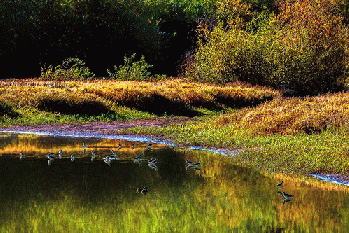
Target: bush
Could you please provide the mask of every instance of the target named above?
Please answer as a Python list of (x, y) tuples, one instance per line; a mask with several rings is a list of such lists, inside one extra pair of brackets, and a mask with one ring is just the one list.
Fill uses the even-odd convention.
[[(349, 40), (347, 29), (342, 23), (342, 19), (336, 6), (325, 0), (316, 2), (311, 0), (303, 1), (298, 0), (294, 1), (286, 0), (278, 7), (279, 15), (272, 14), (262, 13), (248, 22), (238, 16), (234, 16), (226, 23), (220, 22), (211, 32), (204, 27), (200, 29), (201, 33), (205, 38), (206, 43), (201, 42), (195, 55), (188, 61), (186, 74), (190, 79), (222, 83), (237, 80), (246, 81), (255, 84), (269, 85), (292, 89), (299, 95), (312, 95), (339, 90), (343, 88), (348, 69), (348, 50)], [(244, 17), (248, 16), (248, 8), (244, 9)]]
[(147, 69), (152, 67), (152, 65), (149, 65), (145, 60), (144, 56), (141, 57), (139, 61), (135, 62), (133, 62), (134, 57), (135, 59), (136, 54), (132, 54), (128, 59), (125, 55), (124, 60), (124, 65), (120, 65), (118, 69), (117, 66), (114, 66), (115, 73), (110, 72), (110, 70), (107, 70), (108, 74), (109, 74), (110, 78), (120, 80), (127, 81), (125, 80), (141, 81), (148, 80), (150, 77), (150, 72), (147, 71)]
[(84, 67), (85, 63), (77, 58), (69, 58), (65, 60), (64, 60), (61, 65), (56, 66), (54, 70), (52, 65), (50, 65), (46, 70), (45, 68), (41, 68), (41, 74), (40, 79), (45, 80), (53, 80), (57, 81), (70, 80), (79, 80), (90, 79), (94, 77), (94, 74), (90, 72), (88, 67)]

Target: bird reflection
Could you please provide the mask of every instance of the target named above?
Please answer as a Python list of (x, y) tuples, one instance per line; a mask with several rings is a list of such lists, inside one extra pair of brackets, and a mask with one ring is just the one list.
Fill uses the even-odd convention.
[(187, 165), (186, 170), (190, 169), (197, 170), (201, 170), (199, 166), (200, 166), (201, 162), (199, 162), (195, 163), (189, 160), (186, 160)]
[(284, 197), (284, 199), (282, 203), (283, 205), (287, 203), (288, 202), (290, 202), (292, 197), (295, 197), (293, 195), (289, 194), (286, 193), (279, 190), (279, 191), (276, 192)]
[(96, 153), (93, 151), (91, 151), (91, 161), (94, 161), (96, 157)]
[(158, 161), (157, 157), (156, 159), (152, 158), (149, 160), (148, 161), (148, 165), (150, 168), (156, 170), (154, 171), (158, 171), (158, 166), (157, 168), (156, 164)]
[(48, 165), (51, 165), (53, 163), (54, 159), (48, 159)]
[(146, 195), (147, 192), (148, 194), (148, 188), (146, 187), (142, 188), (138, 188), (137, 191), (138, 193), (142, 193), (142, 194)]
[(107, 156), (103, 158), (103, 161), (109, 165), (110, 166), (111, 165), (111, 161), (119, 159), (120, 158), (118, 158), (115, 156)]
[(141, 166), (143, 158), (142, 160), (142, 154), (139, 155), (139, 156), (133, 159), (134, 163), (139, 164)]

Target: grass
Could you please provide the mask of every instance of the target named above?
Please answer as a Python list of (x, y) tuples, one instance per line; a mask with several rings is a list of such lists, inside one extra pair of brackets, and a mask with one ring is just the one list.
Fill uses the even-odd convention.
[[(34, 123), (35, 124), (46, 123), (83, 122), (96, 120), (103, 121), (146, 119), (154, 118), (160, 116), (195, 116), (209, 114), (213, 114), (218, 111), (227, 111), (233, 107), (240, 107), (257, 104), (273, 98), (279, 94), (278, 92), (267, 88), (255, 87), (239, 84), (228, 86), (221, 86), (186, 82), (182, 80), (174, 80), (157, 82), (97, 80), (83, 82), (79, 81), (54, 81), (20, 80), (0, 83), (0, 102), (6, 105), (7, 112), (3, 112), (2, 125)], [(17, 113), (18, 117), (13, 117), (13, 112)], [(44, 115), (45, 120), (39, 116)]]
[(233, 112), (214, 116), (207, 116), (199, 118), (194, 122), (188, 122), (166, 126), (161, 128), (157, 127), (142, 128), (138, 127), (121, 131), (118, 133), (125, 133), (155, 135), (167, 138), (179, 144), (186, 145), (198, 145), (211, 148), (245, 149), (235, 157), (236, 162), (255, 167), (268, 173), (274, 172), (296, 175), (306, 175), (310, 173), (349, 173), (349, 144), (348, 129), (349, 93), (338, 93), (314, 97), (300, 98), (280, 98), (261, 104), (256, 107), (240, 109)]
[(210, 148), (244, 149), (234, 158), (236, 162), (246, 165), (256, 167), (267, 173), (280, 173), (298, 175), (306, 175), (310, 173), (349, 173), (349, 140), (348, 136), (349, 108), (349, 92), (301, 98), (282, 98), (279, 92), (268, 88), (251, 86), (241, 83), (237, 83), (224, 86), (190, 82), (178, 79), (164, 81), (154, 82), (97, 80), (83, 82), (77, 81), (62, 81), (58, 82), (29, 80), (0, 83), (0, 103), (4, 106), (0, 110), (5, 113), (1, 119), (2, 126), (14, 124), (46, 124), (145, 119), (162, 117), (185, 116), (195, 117), (193, 121), (172, 124), (161, 127), (138, 127), (116, 130), (114, 134), (128, 134), (153, 135), (165, 138), (182, 145), (197, 145)]

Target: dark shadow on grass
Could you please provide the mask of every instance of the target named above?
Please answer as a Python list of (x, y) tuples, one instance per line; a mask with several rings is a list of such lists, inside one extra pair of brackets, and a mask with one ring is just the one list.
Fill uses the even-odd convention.
[(125, 106), (136, 109), (141, 111), (145, 111), (159, 116), (164, 115), (169, 115), (182, 116), (193, 117), (201, 114), (183, 101), (177, 100), (172, 100), (158, 94), (150, 94), (152, 95), (138, 97), (138, 100), (129, 100), (122, 102)]
[(100, 102), (94, 101), (89, 101), (77, 103), (72, 103), (68, 101), (64, 100), (60, 100), (42, 99), (38, 105), (38, 109), (43, 111), (56, 112), (63, 114), (71, 114), (75, 115), (77, 114), (81, 115), (94, 116), (111, 113), (111, 110), (104, 104)]
[(0, 116), (2, 116), (6, 115), (11, 118), (15, 118), (19, 116), (21, 115), (17, 112), (13, 110), (12, 106), (9, 105), (3, 102), (0, 102)]

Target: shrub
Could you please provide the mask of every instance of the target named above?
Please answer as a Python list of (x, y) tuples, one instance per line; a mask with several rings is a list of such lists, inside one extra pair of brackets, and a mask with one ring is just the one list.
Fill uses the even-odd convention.
[(188, 78), (196, 80), (222, 83), (237, 80), (246, 81), (255, 84), (270, 85), (292, 89), (299, 95), (316, 94), (340, 90), (344, 86), (345, 78), (348, 72), (348, 63), (349, 59), (348, 52), (349, 39), (347, 29), (342, 23), (342, 19), (336, 6), (325, 0), (319, 1), (292, 1), (286, 0), (280, 6), (278, 15), (270, 14), (266, 11), (261, 13), (248, 22), (243, 19), (250, 15), (248, 7), (242, 8), (243, 15), (242, 19), (235, 11), (228, 23), (221, 22), (211, 31), (204, 27), (199, 30), (204, 37), (191, 61), (188, 60), (187, 69), (185, 73)]
[(61, 65), (56, 66), (54, 70), (52, 65), (50, 65), (46, 70), (45, 68), (41, 68), (41, 74), (40, 79), (45, 80), (53, 80), (57, 81), (70, 80), (79, 80), (90, 79), (94, 77), (94, 74), (90, 72), (88, 67), (84, 67), (85, 63), (77, 58), (69, 58), (65, 60), (64, 60)]
[(124, 60), (124, 65), (120, 65), (117, 69), (117, 66), (114, 66), (115, 73), (113, 73), (108, 69), (107, 71), (110, 77), (110, 78), (115, 79), (126, 81), (127, 80), (142, 81), (147, 80), (150, 78), (150, 72), (147, 71), (147, 69), (152, 67), (152, 65), (149, 65), (145, 60), (144, 56), (141, 57), (139, 61), (135, 62), (133, 62), (133, 58), (134, 59), (136, 55), (135, 53), (128, 58), (125, 55)]

